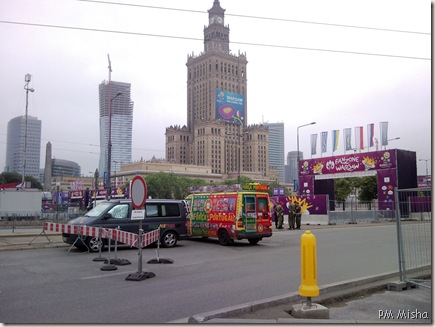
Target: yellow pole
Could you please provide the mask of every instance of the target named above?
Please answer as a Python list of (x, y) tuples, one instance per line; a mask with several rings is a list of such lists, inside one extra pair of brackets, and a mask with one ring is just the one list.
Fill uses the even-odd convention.
[(317, 285), (317, 274), (316, 251), (316, 238), (310, 231), (306, 231), (305, 233), (301, 235), (301, 284), (299, 288), (299, 295), (307, 297), (309, 308), (311, 305), (311, 297), (319, 295), (319, 289)]

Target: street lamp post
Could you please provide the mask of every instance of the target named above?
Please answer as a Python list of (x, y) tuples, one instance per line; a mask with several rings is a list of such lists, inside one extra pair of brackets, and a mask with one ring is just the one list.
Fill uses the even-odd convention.
[(118, 92), (115, 96), (110, 99), (109, 106), (108, 119), (109, 117), (108, 124), (108, 152), (107, 173), (107, 185), (108, 183), (107, 190), (107, 199), (110, 200), (112, 191), (111, 182), (111, 151), (112, 147), (111, 136), (111, 122), (112, 112), (111, 114), (112, 101), (117, 97), (123, 94), (121, 93), (123, 92)]
[(299, 128), (300, 128), (311, 125), (316, 124), (316, 122), (310, 122), (312, 123), (305, 124), (297, 127), (297, 167), (298, 167), (297, 171), (298, 177), (297, 175), (298, 185), (298, 189), (297, 194), (300, 195), (300, 167), (299, 160), (300, 162), (299, 144)]
[[(398, 140), (401, 138), (399, 137), (395, 137), (397, 138), (388, 139), (387, 142), (388, 143), (390, 141)], [(384, 150), (386, 150), (386, 145), (384, 145)]]
[(95, 186), (95, 192), (94, 207), (96, 207), (97, 203), (97, 196), (98, 184), (99, 172), (97, 167), (94, 174), (94, 176), (95, 182), (94, 180)]
[(25, 80), (26, 84), (25, 84), (24, 88), (26, 91), (26, 97), (25, 118), (25, 127), (24, 144), (23, 165), (23, 171), (21, 188), (24, 188), (25, 179), (26, 161), (27, 142), (28, 112), (28, 92), (34, 92), (34, 88), (29, 88), (29, 84), (31, 80), (31, 76), (30, 74), (26, 74), (25, 76)]

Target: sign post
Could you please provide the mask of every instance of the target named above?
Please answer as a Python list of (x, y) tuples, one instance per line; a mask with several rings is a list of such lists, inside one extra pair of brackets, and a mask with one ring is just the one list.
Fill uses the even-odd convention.
[(155, 277), (155, 274), (151, 272), (142, 272), (142, 234), (143, 236), (142, 221), (145, 216), (145, 211), (143, 208), (145, 204), (147, 195), (147, 188), (145, 180), (140, 176), (135, 176), (131, 182), (130, 187), (130, 195), (133, 207), (135, 210), (132, 211), (132, 215), (131, 219), (135, 220), (139, 220), (139, 233), (138, 244), (139, 252), (138, 267), (138, 271), (127, 276), (125, 280), (140, 281), (148, 278)]

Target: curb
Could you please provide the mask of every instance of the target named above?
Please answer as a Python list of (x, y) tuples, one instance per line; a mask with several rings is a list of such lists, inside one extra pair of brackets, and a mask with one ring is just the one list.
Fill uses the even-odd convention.
[[(169, 322), (170, 323), (250, 323), (295, 323), (295, 318), (261, 319), (248, 319), (230, 318), (242, 314), (253, 312), (257, 310), (280, 305), (294, 303), (302, 301), (305, 297), (300, 296), (297, 291), (292, 293), (268, 298), (261, 300), (246, 303), (198, 314), (188, 317)], [(386, 286), (388, 282), (399, 278), (399, 272), (392, 272), (379, 275), (374, 275), (362, 278), (353, 279), (342, 282), (328, 284), (320, 289), (320, 294), (316, 302), (331, 300), (339, 295), (333, 294), (339, 292), (341, 297), (356, 292), (358, 287), (361, 288), (363, 285), (365, 290), (375, 289)], [(297, 322), (303, 321), (303, 323), (317, 324), (322, 322), (333, 323), (333, 320), (313, 319), (297, 319)], [(341, 320), (335, 323), (354, 323), (357, 321), (351, 320), (347, 321)], [(361, 320), (357, 323), (364, 323)]]

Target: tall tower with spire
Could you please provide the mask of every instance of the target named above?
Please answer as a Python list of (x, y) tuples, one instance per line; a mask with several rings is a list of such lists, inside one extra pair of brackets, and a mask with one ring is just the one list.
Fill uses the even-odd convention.
[(232, 54), (230, 50), (229, 26), (225, 24), (225, 10), (221, 6), (219, 0), (214, 0), (212, 8), (208, 10), (208, 26), (204, 26), (204, 49), (199, 55), (189, 54), (187, 60), (187, 124), (182, 127), (178, 125), (172, 126), (166, 129), (166, 159), (171, 162), (182, 164), (191, 164), (211, 167), (211, 173), (225, 175), (229, 178), (235, 178), (241, 175), (256, 175), (269, 176), (268, 147), (268, 128), (260, 124), (248, 126), (247, 121), (248, 114), (247, 105), (247, 59), (245, 53)]

